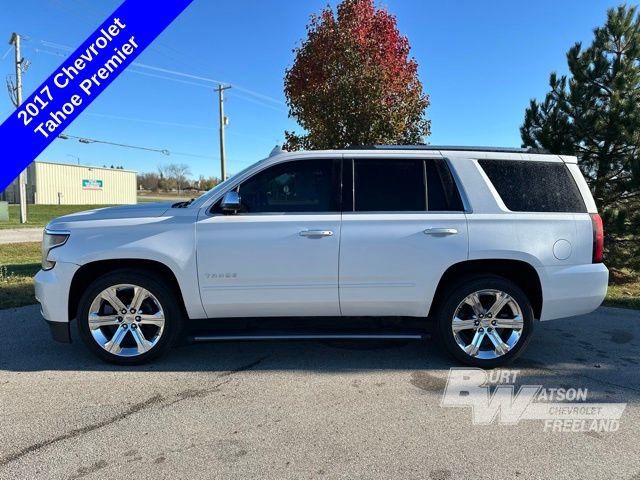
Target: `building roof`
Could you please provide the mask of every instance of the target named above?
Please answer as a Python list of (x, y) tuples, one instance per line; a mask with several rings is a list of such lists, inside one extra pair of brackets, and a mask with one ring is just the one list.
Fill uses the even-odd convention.
[(124, 172), (135, 173), (139, 173), (135, 170), (123, 169), (119, 169), (101, 166), (91, 165), (82, 164), (80, 165), (69, 163), (58, 162), (46, 160), (37, 160), (33, 163), (42, 163), (58, 165), (69, 167), (84, 168), (86, 169), (115, 171)]

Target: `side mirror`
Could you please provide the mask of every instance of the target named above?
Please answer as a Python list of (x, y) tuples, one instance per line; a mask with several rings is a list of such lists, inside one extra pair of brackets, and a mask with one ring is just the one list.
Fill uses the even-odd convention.
[(221, 204), (222, 211), (227, 212), (235, 212), (241, 209), (241, 198), (238, 192), (234, 191), (229, 191), (224, 194)]

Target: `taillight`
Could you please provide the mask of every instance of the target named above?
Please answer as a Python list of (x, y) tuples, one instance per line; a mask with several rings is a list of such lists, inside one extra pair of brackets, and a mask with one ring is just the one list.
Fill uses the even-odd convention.
[(591, 214), (592, 225), (593, 229), (593, 238), (592, 263), (598, 263), (602, 262), (603, 258), (604, 240), (604, 234), (603, 223), (601, 218), (599, 214)]

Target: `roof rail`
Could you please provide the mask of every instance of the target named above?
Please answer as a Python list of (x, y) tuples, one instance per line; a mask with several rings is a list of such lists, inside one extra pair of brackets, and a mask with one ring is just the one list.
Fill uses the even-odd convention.
[(548, 150), (530, 147), (523, 148), (511, 147), (499, 147), (477, 146), (462, 146), (440, 145), (430, 145), (414, 144), (412, 145), (374, 145), (352, 146), (348, 149), (361, 150), (425, 150), (430, 151), (437, 150), (460, 151), (489, 152), (522, 153), (538, 154), (543, 153), (549, 153)]

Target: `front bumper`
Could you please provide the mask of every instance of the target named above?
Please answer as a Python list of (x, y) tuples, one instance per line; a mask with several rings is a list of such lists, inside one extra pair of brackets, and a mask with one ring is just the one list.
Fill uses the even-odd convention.
[(41, 306), (41, 314), (49, 325), (54, 340), (68, 343), (70, 342), (69, 321), (70, 321), (68, 307), (70, 286), (75, 273), (80, 267), (76, 264), (61, 262), (57, 262), (54, 268), (46, 271), (40, 270), (34, 278), (35, 290), (35, 296)]
[(44, 319), (49, 326), (51, 335), (54, 341), (62, 343), (71, 343), (70, 322), (55, 322)]

